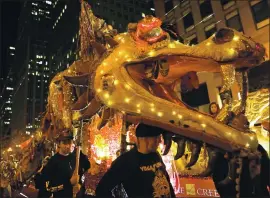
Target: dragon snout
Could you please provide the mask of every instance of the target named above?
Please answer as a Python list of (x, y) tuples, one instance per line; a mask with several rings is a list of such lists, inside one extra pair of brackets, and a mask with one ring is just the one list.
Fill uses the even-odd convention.
[(266, 53), (266, 50), (264, 46), (262, 44), (258, 43), (256, 43), (255, 46), (254, 54), (252, 54), (259, 57), (263, 57)]
[[(250, 64), (257, 65), (264, 61), (265, 61), (266, 51), (265, 47), (261, 44), (259, 43), (255, 43), (255, 46), (251, 52), (250, 50), (250, 57), (252, 57), (249, 61)], [(241, 57), (241, 54), (240, 55)]]

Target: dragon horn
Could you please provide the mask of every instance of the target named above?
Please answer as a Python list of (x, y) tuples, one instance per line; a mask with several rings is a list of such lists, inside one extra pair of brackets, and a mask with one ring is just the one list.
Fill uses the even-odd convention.
[(97, 113), (100, 108), (102, 104), (94, 98), (93, 98), (88, 106), (86, 110), (83, 114), (81, 118), (82, 119), (86, 119), (91, 117)]
[(89, 83), (89, 80), (91, 75), (89, 74), (82, 74), (84, 75), (74, 76), (64, 76), (64, 79), (74, 86), (83, 86), (87, 87)]
[(105, 53), (107, 49), (101, 44), (95, 41), (94, 41), (90, 43), (92, 44), (91, 45), (93, 49), (95, 49), (98, 55), (101, 56)]
[(114, 47), (118, 45), (119, 43), (113, 39), (113, 38), (109, 36), (105, 36), (105, 39), (108, 44), (112, 47)]
[(73, 105), (72, 108), (72, 110), (77, 111), (81, 110), (86, 109), (89, 104), (89, 102), (92, 98), (92, 94), (88, 91), (87, 91), (83, 93)]
[(106, 107), (104, 107), (102, 111), (102, 113), (100, 121), (98, 122), (97, 129), (99, 130), (104, 126), (106, 125), (111, 115), (111, 113), (110, 108)]

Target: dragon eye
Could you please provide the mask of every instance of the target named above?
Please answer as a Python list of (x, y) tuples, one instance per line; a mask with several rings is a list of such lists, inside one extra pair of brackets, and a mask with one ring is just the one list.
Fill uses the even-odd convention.
[(213, 37), (213, 41), (217, 44), (221, 44), (232, 41), (234, 37), (234, 31), (230, 29), (222, 28), (220, 29), (216, 32), (214, 39)]

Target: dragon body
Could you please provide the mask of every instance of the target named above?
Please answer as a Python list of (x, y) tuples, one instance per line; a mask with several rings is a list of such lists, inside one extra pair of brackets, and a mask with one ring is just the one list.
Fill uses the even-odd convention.
[[(175, 159), (181, 158), (185, 154), (186, 145), (190, 143), (191, 157), (185, 168), (190, 168), (197, 162), (202, 145), (206, 145), (209, 158), (208, 167), (202, 175), (207, 176), (214, 172), (218, 159), (225, 154), (229, 156), (226, 161), (229, 168), (227, 175), (221, 179), (215, 180), (216, 186), (233, 183), (237, 186), (235, 194), (241, 197), (240, 183), (239, 183), (245, 159), (257, 159), (257, 149), (259, 145), (256, 134), (245, 128), (240, 128), (236, 125), (230, 124), (229, 113), (234, 110), (236, 115), (242, 115), (245, 110), (245, 102), (241, 103), (236, 110), (232, 108), (230, 98), (226, 98), (222, 113), (216, 118), (193, 109), (179, 99), (179, 87), (183, 87), (183, 79), (187, 79), (190, 88), (198, 88), (197, 72), (221, 72), (223, 80), (222, 94), (228, 92), (235, 81), (241, 86), (242, 96), (247, 96), (246, 82), (245, 78), (247, 70), (258, 65), (264, 60), (265, 50), (263, 46), (235, 30), (225, 28), (221, 29), (214, 35), (196, 46), (188, 46), (170, 38), (170, 34), (162, 30), (160, 20), (151, 16), (147, 16), (136, 24), (130, 24), (126, 33), (117, 34), (105, 24), (103, 20), (94, 17), (90, 9), (86, 9), (84, 4), (84, 12), (89, 12), (89, 22), (96, 24), (92, 28), (88, 38), (90, 48), (94, 55), (90, 56), (83, 56), (83, 59), (75, 62), (66, 70), (56, 75), (51, 82), (48, 102), (47, 113), (44, 118), (43, 130), (48, 131), (54, 131), (54, 136), (60, 128), (71, 128), (73, 123), (79, 120), (91, 120), (98, 113), (101, 118), (97, 126), (98, 130), (112, 121), (116, 112), (121, 113), (125, 121), (136, 124), (140, 122), (164, 128), (164, 139), (165, 147), (164, 154), (168, 153), (172, 140), (177, 143), (177, 152)], [(104, 31), (100, 31), (99, 21)], [(221, 192), (222, 187), (216, 187)]]

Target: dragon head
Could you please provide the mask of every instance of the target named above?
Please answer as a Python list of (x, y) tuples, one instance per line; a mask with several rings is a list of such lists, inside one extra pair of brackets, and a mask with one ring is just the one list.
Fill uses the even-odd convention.
[[(97, 65), (95, 74), (93, 78), (92, 88), (96, 96), (100, 102), (110, 108), (125, 112), (128, 119), (132, 122), (143, 122), (158, 126), (177, 135), (204, 141), (227, 150), (233, 150), (240, 147), (244, 147), (255, 149), (258, 143), (254, 133), (241, 131), (235, 128), (227, 126), (211, 117), (201, 113), (189, 107), (180, 100), (177, 93), (174, 89), (181, 81), (188, 74), (190, 79), (197, 72), (222, 72), (221, 65), (230, 64), (236, 71), (249, 68), (257, 65), (262, 61), (265, 51), (261, 44), (256, 43), (251, 39), (232, 29), (223, 28), (210, 38), (195, 46), (187, 46), (171, 39), (167, 33), (160, 29), (160, 21), (153, 17), (147, 17), (138, 23), (136, 31), (117, 35), (113, 39), (119, 43), (115, 48), (101, 58), (100, 64)], [(195, 88), (199, 86), (196, 80), (192, 80)]]

